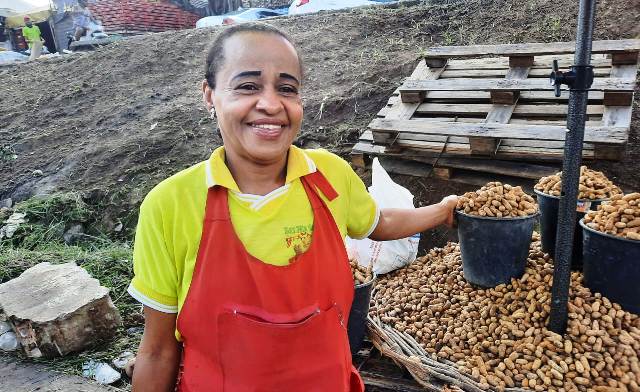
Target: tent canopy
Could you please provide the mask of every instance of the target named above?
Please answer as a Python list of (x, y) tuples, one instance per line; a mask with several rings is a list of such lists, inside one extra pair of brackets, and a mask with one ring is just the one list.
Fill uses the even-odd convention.
[(34, 23), (37, 23), (45, 21), (51, 16), (52, 12), (48, 6), (35, 8), (27, 12), (15, 15), (8, 16), (6, 19), (5, 24), (7, 28), (16, 28), (24, 26), (24, 17), (28, 15)]

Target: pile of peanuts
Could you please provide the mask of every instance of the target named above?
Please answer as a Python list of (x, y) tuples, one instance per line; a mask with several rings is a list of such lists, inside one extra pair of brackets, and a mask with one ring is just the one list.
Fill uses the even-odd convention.
[(367, 267), (361, 266), (356, 259), (349, 259), (351, 270), (354, 280), (355, 285), (365, 284), (373, 279), (373, 273), (371, 264)]
[(522, 277), (490, 289), (476, 288), (463, 279), (459, 245), (453, 243), (434, 249), (408, 266), (380, 278), (376, 284), (370, 315), (395, 328), (410, 335), (435, 359), (445, 359), (453, 362), (459, 370), (469, 375), (481, 384), (484, 389), (493, 388), (500, 391), (510, 387), (521, 387), (537, 391), (592, 391), (597, 392), (640, 391), (640, 317), (625, 311), (598, 293), (594, 294), (582, 285), (582, 275), (577, 272), (572, 273), (569, 303), (568, 334), (561, 336), (545, 329), (550, 310), (553, 268), (550, 257), (541, 251), (538, 233), (534, 233), (534, 241), (530, 249), (526, 271)]
[[(585, 200), (587, 199), (592, 200), (609, 199), (615, 195), (622, 194), (621, 189), (615, 185), (601, 172), (589, 169), (585, 166), (581, 166), (580, 170), (579, 187), (579, 193), (578, 198)], [(535, 185), (535, 189), (546, 194), (557, 196), (561, 196), (562, 180), (562, 171), (553, 175), (541, 178), (539, 182)]]
[(519, 186), (514, 187), (510, 185), (497, 182), (489, 182), (477, 191), (473, 192), (468, 192), (459, 198), (457, 208), (467, 214), (471, 215), (503, 218), (525, 216), (535, 214), (538, 210), (537, 204), (533, 198), (525, 193)]
[(595, 230), (609, 234), (633, 240), (640, 240), (640, 193), (633, 193), (623, 196), (619, 194), (612, 197), (610, 201), (599, 205), (596, 211), (591, 211), (586, 214), (584, 221), (587, 226)]

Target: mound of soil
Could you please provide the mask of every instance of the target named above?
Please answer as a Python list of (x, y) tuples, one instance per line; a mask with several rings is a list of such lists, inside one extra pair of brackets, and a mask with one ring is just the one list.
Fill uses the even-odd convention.
[[(213, 28), (159, 33), (133, 37), (89, 53), (0, 68), (0, 198), (26, 199), (31, 195), (56, 191), (77, 190), (87, 192), (105, 207), (104, 225), (107, 229), (119, 218), (130, 230), (135, 224), (136, 208), (148, 190), (164, 178), (207, 157), (221, 140), (202, 103), (200, 91), (206, 47), (220, 29)], [(305, 65), (305, 120), (297, 144), (306, 147), (325, 147), (347, 158), (351, 146), (392, 92), (415, 67), (420, 51), (431, 46), (529, 42), (565, 41), (574, 39), (577, 13), (576, 2), (567, 0), (471, 0), (450, 4), (368, 8), (277, 19), (270, 22), (290, 33), (299, 46)], [(595, 39), (633, 38), (640, 34), (640, 0), (599, 0)], [(640, 116), (636, 111), (627, 153), (622, 164), (598, 163), (594, 165), (625, 188), (640, 189), (640, 142), (638, 132)], [(434, 180), (399, 177), (399, 181), (409, 187), (421, 205), (437, 201), (445, 194), (464, 191), (471, 188)], [(451, 233), (434, 231), (428, 239), (429, 244), (441, 244)]]

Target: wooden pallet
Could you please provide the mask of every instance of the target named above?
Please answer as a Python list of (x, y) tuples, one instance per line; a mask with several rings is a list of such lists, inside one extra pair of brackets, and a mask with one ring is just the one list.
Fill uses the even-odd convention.
[[(538, 173), (556, 171), (563, 156), (569, 91), (563, 88), (560, 97), (555, 97), (548, 78), (553, 60), (558, 60), (562, 69), (573, 63), (573, 43), (549, 44), (490, 45), (467, 47), (443, 47), (430, 49), (409, 78), (393, 94), (360, 138), (352, 153), (354, 164), (363, 165), (374, 156), (393, 156), (453, 170), (469, 170), (470, 162), (481, 167), (485, 173), (505, 172)], [(583, 159), (621, 160), (628, 139), (640, 47), (640, 40), (594, 41), (592, 61), (595, 78), (588, 100)], [(469, 58), (488, 55), (499, 55), (508, 57)], [(531, 178), (526, 174), (519, 174), (520, 178)], [(546, 168), (535, 167), (544, 162)], [(461, 160), (471, 161), (463, 166)], [(517, 170), (507, 170), (510, 165)]]

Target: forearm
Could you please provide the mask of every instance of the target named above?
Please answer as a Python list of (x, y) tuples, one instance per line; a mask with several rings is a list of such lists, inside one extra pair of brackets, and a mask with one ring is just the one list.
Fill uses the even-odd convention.
[(133, 392), (165, 392), (174, 392), (179, 368), (180, 358), (180, 352), (177, 348), (174, 352), (157, 353), (140, 351), (137, 356), (133, 376)]
[(388, 240), (392, 240), (409, 237), (415, 234), (438, 226), (445, 223), (450, 213), (450, 209), (445, 205), (440, 203), (414, 209), (382, 209), (380, 215), (378, 224), (369, 238), (379, 241)]

